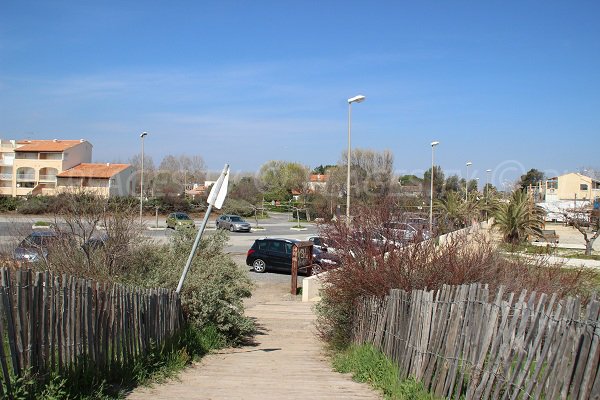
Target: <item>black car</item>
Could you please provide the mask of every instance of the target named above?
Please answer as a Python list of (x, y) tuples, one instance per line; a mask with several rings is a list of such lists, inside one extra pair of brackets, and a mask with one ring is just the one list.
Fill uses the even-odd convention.
[[(291, 272), (292, 258), (292, 249), (294, 244), (301, 241), (293, 239), (271, 238), (265, 238), (263, 239), (257, 239), (247, 253), (246, 265), (253, 267), (254, 271), (260, 273), (266, 272), (267, 268), (280, 271)], [(326, 251), (322, 251), (313, 246), (313, 264), (312, 268), (306, 270), (305, 272), (320, 272), (321, 270), (330, 269), (338, 264), (334, 257), (328, 255)]]

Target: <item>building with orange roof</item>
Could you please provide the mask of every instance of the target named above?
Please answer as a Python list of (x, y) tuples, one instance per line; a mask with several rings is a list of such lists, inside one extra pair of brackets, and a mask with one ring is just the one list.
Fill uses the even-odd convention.
[(125, 196), (130, 196), (133, 192), (133, 176), (134, 172), (133, 168), (130, 164), (92, 163), (82, 163), (57, 174), (57, 192), (78, 191), (83, 191), (104, 197)]
[(47, 195), (52, 195), (56, 193), (57, 174), (82, 163), (91, 163), (92, 151), (92, 144), (83, 139), (79, 140), (54, 140), (0, 140), (0, 195), (19, 196), (40, 194)]
[(326, 184), (329, 178), (329, 175), (323, 174), (311, 174), (309, 179), (308, 186), (311, 191), (315, 191), (322, 190), (326, 187)]

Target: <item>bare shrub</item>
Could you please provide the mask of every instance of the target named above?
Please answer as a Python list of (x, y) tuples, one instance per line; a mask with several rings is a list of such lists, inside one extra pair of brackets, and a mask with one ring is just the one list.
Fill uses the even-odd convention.
[(57, 234), (57, 240), (52, 241), (48, 248), (48, 256), (43, 258), (41, 267), (56, 273), (65, 273), (77, 276), (82, 276), (101, 281), (118, 281), (120, 277), (128, 267), (135, 251), (144, 241), (137, 216), (137, 207), (132, 203), (123, 202), (117, 203), (101, 197), (85, 193), (69, 193), (61, 195), (61, 208), (57, 208), (53, 228)]
[[(550, 263), (547, 258), (529, 258), (508, 256), (500, 252), (486, 234), (478, 233), (457, 235), (440, 246), (436, 239), (421, 241), (416, 237), (412, 240), (404, 240), (386, 227), (386, 222), (398, 217), (386, 203), (376, 207), (355, 208), (356, 215), (351, 226), (339, 221), (321, 226), (322, 233), (336, 250), (343, 267), (329, 272), (324, 278), (323, 302), (319, 307), (319, 331), (325, 339), (343, 344), (349, 332), (348, 325), (354, 301), (359, 297), (372, 295), (382, 297), (389, 293), (389, 289), (402, 289), (406, 291), (426, 288), (432, 290), (440, 289), (444, 284), (457, 285), (478, 282), (488, 284), (492, 290), (503, 284), (509, 291), (519, 292), (523, 289), (546, 293), (556, 293), (560, 296), (579, 295), (585, 299), (591, 291), (594, 272), (582, 269), (567, 269), (561, 264)], [(388, 239), (383, 241), (374, 239), (380, 235)]]

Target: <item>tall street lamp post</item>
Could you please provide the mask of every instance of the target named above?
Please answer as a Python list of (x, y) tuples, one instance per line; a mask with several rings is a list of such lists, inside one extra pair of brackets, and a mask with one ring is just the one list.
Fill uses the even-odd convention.
[(441, 142), (437, 141), (433, 141), (430, 143), (431, 147), (431, 156), (432, 160), (431, 165), (430, 184), (431, 182), (430, 195), (430, 199), (429, 222), (429, 228), (430, 236), (433, 232), (432, 227), (432, 223), (433, 201), (433, 191), (434, 169), (434, 147), (438, 145)]
[(465, 202), (468, 201), (468, 186), (469, 180), (468, 182), (469, 176), (469, 166), (473, 165), (472, 164), (472, 162), (468, 161), (466, 164), (466, 179)]
[(149, 133), (145, 132), (140, 133), (141, 143), (141, 166), (140, 187), (140, 225), (144, 224), (143, 223), (143, 187), (144, 165), (144, 138)]
[(487, 199), (489, 195), (490, 177), (490, 175), (492, 171), (491, 169), (487, 169), (486, 171), (487, 175), (486, 189), (485, 194), (486, 198), (486, 202), (487, 204)]
[(490, 185), (490, 177), (492, 170), (490, 169), (486, 169), (487, 178), (486, 181), (485, 191), (484, 196), (485, 194), (486, 215), (486, 222), (488, 219), (488, 201)]
[(348, 112), (348, 141), (347, 164), (347, 185), (346, 192), (347, 190), (346, 218), (346, 222), (348, 226), (350, 223), (350, 181), (351, 147), (351, 109), (352, 103), (359, 103), (365, 100), (366, 97), (362, 95), (358, 95), (347, 100), (349, 105)]

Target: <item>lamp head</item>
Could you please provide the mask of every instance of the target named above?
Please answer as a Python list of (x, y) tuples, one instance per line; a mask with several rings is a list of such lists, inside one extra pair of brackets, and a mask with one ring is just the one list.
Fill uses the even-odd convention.
[(432, 141), (431, 144), (432, 147), (436, 146), (441, 143), (438, 141)]
[(468, 161), (466, 164), (467, 167), (472, 165), (472, 162)]
[(146, 132), (142, 132), (140, 135), (141, 138), (143, 138), (149, 134)]
[(347, 100), (349, 104), (354, 103), (358, 103), (363, 101), (367, 98), (363, 95), (357, 95), (357, 96), (350, 98)]
[(491, 169), (487, 169), (487, 170), (485, 171), (489, 173), (493, 171)]

